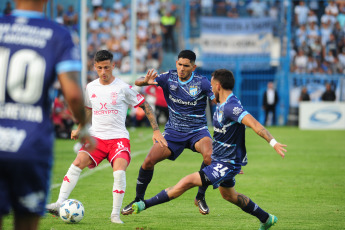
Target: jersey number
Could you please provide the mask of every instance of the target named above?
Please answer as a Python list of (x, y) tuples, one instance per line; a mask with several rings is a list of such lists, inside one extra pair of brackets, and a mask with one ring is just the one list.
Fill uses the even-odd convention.
[(217, 164), (216, 168), (215, 166), (214, 169), (215, 171), (219, 172), (221, 177), (225, 175), (225, 171), (229, 168), (228, 167), (224, 167), (223, 169), (223, 165), (218, 163)]
[[(6, 88), (10, 97), (16, 102), (20, 103), (33, 104), (37, 102), (40, 98), (43, 90), (44, 76), (46, 64), (44, 58), (36, 52), (32, 50), (27, 49), (23, 49), (15, 52), (10, 59), (10, 49), (6, 48), (0, 48), (0, 103), (5, 103), (5, 96)], [(6, 76), (8, 76), (7, 85), (6, 82)]]

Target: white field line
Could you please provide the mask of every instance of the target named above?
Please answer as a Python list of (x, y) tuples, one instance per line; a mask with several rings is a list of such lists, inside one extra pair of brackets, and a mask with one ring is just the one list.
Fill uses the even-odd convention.
[[(81, 174), (79, 178), (79, 180), (80, 180), (87, 177), (91, 175), (97, 171), (98, 171), (102, 170), (111, 166), (108, 162), (107, 164), (103, 164), (91, 170), (86, 171), (86, 172)], [(131, 153), (131, 158), (135, 158), (135, 157), (144, 153), (148, 153), (149, 149), (145, 149), (145, 150), (136, 151)], [(55, 183), (57, 184), (53, 184), (50, 186), (50, 190), (52, 190), (60, 187), (61, 185), (61, 183)]]

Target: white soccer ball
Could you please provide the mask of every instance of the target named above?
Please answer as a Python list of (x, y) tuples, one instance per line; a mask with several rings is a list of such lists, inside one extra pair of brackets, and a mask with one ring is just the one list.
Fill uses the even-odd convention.
[(61, 204), (60, 209), (60, 217), (64, 222), (69, 223), (77, 223), (81, 221), (83, 219), (84, 215), (84, 208), (83, 204), (79, 201), (75, 199), (68, 199)]

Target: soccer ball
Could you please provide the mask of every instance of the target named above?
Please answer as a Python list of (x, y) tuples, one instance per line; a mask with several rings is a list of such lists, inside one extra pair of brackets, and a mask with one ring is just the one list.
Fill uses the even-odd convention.
[(60, 217), (64, 222), (69, 223), (77, 223), (81, 221), (83, 219), (84, 215), (84, 208), (83, 204), (79, 201), (75, 199), (68, 199), (61, 204), (60, 209)]

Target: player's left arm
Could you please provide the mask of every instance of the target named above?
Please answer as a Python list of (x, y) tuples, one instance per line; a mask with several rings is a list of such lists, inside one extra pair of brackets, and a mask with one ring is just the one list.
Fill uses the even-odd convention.
[(256, 133), (267, 141), (283, 159), (285, 155), (284, 152), (288, 152), (287, 151), (284, 147), (288, 146), (287, 145), (277, 142), (267, 129), (258, 122), (252, 115), (248, 114), (244, 116), (241, 122), (245, 125), (253, 129)]
[(165, 139), (159, 129), (158, 122), (157, 124), (156, 118), (151, 106), (150, 106), (148, 102), (144, 101), (140, 106), (145, 112), (146, 117), (147, 117), (153, 129), (153, 134), (152, 141), (153, 139), (153, 144), (157, 141), (161, 146), (162, 148), (165, 144), (165, 146), (169, 146), (168, 145)]

